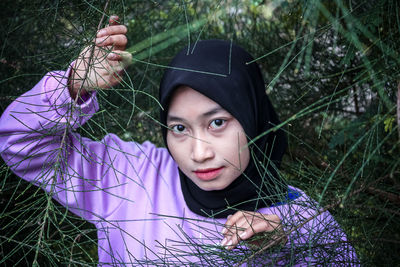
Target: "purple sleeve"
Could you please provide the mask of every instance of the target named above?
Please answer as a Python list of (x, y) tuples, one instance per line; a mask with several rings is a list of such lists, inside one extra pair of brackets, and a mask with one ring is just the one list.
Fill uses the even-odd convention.
[[(82, 137), (73, 130), (84, 124), (98, 108), (95, 92), (85, 102), (79, 105), (74, 104), (66, 85), (69, 72), (59, 72), (50, 72), (32, 89), (18, 98), (5, 110), (0, 120), (0, 153), (4, 160), (10, 167), (12, 171), (22, 178), (42, 188), (63, 205), (67, 207), (76, 214), (92, 222), (106, 218), (116, 210), (122, 199), (126, 200), (126, 184), (132, 181), (140, 185), (139, 169), (143, 162), (142, 151), (146, 147), (132, 142), (124, 142), (114, 135), (107, 135), (102, 141), (98, 142)], [(129, 178), (123, 173), (126, 167), (131, 170)]]

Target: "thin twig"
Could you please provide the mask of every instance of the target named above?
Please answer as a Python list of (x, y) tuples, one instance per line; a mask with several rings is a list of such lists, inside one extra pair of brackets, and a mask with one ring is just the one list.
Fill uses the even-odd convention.
[[(90, 55), (88, 61), (87, 68), (85, 69), (85, 73), (81, 84), (75, 97), (74, 102), (76, 104), (79, 98), (81, 92), (83, 88), (85, 80), (86, 80), (91, 66), (94, 59), (93, 58), (96, 45), (92, 45), (90, 52)], [(104, 7), (102, 16), (98, 24), (96, 33), (97, 32), (99, 31), (103, 23), (105, 15), (105, 13), (108, 7), (110, 0), (107, 0)]]
[(73, 254), (73, 249), (75, 244), (78, 243), (82, 235), (82, 234), (79, 233), (75, 238), (74, 237), (73, 243), (70, 250), (70, 264), (69, 262), (68, 267), (72, 266), (71, 265)]
[(384, 200), (388, 200), (392, 202), (397, 205), (400, 205), (400, 196), (396, 194), (384, 191), (371, 186), (366, 189), (366, 191), (369, 193), (376, 195), (382, 199)]
[(398, 131), (398, 135), (400, 140), (400, 79), (398, 80), (397, 95), (397, 122), (398, 128), (397, 126)]
[[(44, 233), (46, 223), (49, 216), (49, 210), (51, 203), (51, 196), (53, 191), (55, 187), (55, 183), (53, 183), (51, 189), (49, 193), (46, 207), (46, 211), (42, 222), (39, 234), (36, 248), (35, 255), (32, 265), (34, 266), (39, 265), (37, 261), (40, 248)], [(65, 127), (56, 160), (54, 166), (55, 166), (54, 173), (55, 171), (54, 179), (58, 178), (57, 177), (57, 171), (60, 165), (58, 164), (62, 159), (62, 154), (64, 150), (62, 149), (65, 145), (68, 133), (69, 127)], [(81, 91), (83, 87), (84, 81), (78, 90), (78, 92), (74, 100), (74, 104), (71, 108), (71, 116), (68, 117), (67, 124), (68, 126), (73, 114), (73, 110), (77, 102)], [(87, 77), (91, 64), (92, 64), (95, 46), (92, 46), (87, 69), (86, 68), (83, 82)], [(104, 20), (105, 14), (110, 0), (107, 0), (105, 4), (102, 16), (97, 28), (98, 32)]]
[[(368, 209), (371, 209), (385, 212), (390, 214), (394, 214), (398, 216), (400, 216), (400, 212), (395, 210), (381, 207), (368, 206)], [(365, 205), (357, 204), (347, 204), (347, 207), (351, 207), (359, 209), (365, 208)]]

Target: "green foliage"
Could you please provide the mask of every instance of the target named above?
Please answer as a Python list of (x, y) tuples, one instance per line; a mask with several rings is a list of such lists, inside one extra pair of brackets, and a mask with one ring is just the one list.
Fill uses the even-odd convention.
[[(158, 83), (167, 63), (184, 45), (208, 38), (231, 39), (251, 52), (264, 72), (267, 91), (278, 113), (289, 139), (289, 147), (281, 170), (288, 183), (302, 189), (324, 206), (334, 203), (330, 211), (343, 227), (364, 265), (398, 265), (400, 244), (400, 209), (399, 126), (396, 121), (397, 84), (400, 67), (399, 47), (400, 43), (400, 4), (395, 0), (337, 0), (329, 1), (317, 0), (178, 1), (110, 1), (106, 15), (120, 14), (122, 20), (128, 27), (129, 51), (133, 53), (134, 64), (128, 69), (123, 83), (112, 90), (98, 92), (101, 109), (90, 122), (78, 131), (82, 134), (98, 141), (108, 133), (115, 133), (125, 139), (141, 142), (148, 140), (162, 146), (158, 120)], [(49, 70), (64, 69), (93, 38), (104, 9), (104, 1), (18, 1), (2, 0), (1, 5), (0, 44), (0, 111), (4, 110), (12, 100), (32, 87)], [(3, 163), (0, 167), (0, 229), (0, 263), (6, 265), (67, 265), (97, 265), (96, 235), (94, 227), (73, 215), (53, 201), (49, 196), (18, 178)]]

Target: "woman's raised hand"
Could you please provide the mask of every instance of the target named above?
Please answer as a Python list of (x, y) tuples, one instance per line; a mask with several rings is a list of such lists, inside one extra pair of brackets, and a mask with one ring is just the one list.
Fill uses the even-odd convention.
[(109, 20), (109, 25), (98, 32), (94, 41), (96, 46), (89, 46), (84, 49), (74, 64), (69, 79), (69, 86), (70, 94), (73, 99), (79, 94), (81, 95), (86, 94), (87, 91), (109, 88), (119, 83), (122, 79), (122, 75), (124, 68), (132, 62), (132, 57), (130, 53), (124, 51), (127, 43), (127, 39), (126, 35), (127, 30), (126, 26), (118, 24), (119, 16), (111, 16)]
[(268, 215), (257, 212), (239, 211), (232, 215), (229, 216), (222, 231), (224, 237), (220, 245), (230, 250), (236, 247), (240, 241), (248, 240), (251, 248), (260, 249), (264, 246), (286, 243), (287, 239), (283, 230), (282, 227), (280, 218), (276, 215)]

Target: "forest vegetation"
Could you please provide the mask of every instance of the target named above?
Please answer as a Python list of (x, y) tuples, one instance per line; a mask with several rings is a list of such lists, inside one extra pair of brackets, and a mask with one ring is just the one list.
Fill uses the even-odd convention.
[[(186, 45), (201, 39), (220, 39), (231, 40), (250, 51), (263, 71), (266, 90), (279, 116), (289, 141), (289, 145), (281, 167), (281, 174), (288, 183), (301, 189), (329, 210), (344, 229), (359, 258), (364, 265), (398, 266), (400, 246), (400, 49), (400, 3), (396, 0), (212, 0), (155, 0), (151, 1), (131, 0), (61, 0), (43, 1), (2, 0), (0, 4), (0, 114), (17, 97), (33, 87), (47, 71), (66, 69), (85, 46), (90, 45), (99, 27), (104, 26), (111, 14), (118, 14), (128, 29), (128, 50), (133, 56), (133, 63), (126, 71), (124, 82), (112, 89), (98, 92), (100, 110), (91, 121), (77, 131), (83, 135), (99, 141), (108, 133), (114, 133), (126, 140), (141, 142), (148, 140), (163, 146), (158, 118), (159, 104), (157, 100), (160, 78), (172, 57)], [(97, 265), (97, 241), (95, 228), (52, 200), (49, 195), (15, 176), (4, 163), (0, 160), (0, 265)]]

